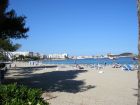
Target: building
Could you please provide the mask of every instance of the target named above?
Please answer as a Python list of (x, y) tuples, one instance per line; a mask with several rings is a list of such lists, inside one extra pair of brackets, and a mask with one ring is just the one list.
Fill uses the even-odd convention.
[(49, 59), (64, 59), (68, 58), (68, 54), (64, 53), (62, 54), (50, 54), (46, 57)]
[(38, 53), (33, 53), (33, 57), (39, 57), (42, 56)]
[(10, 52), (12, 55), (18, 57), (19, 55), (28, 56), (30, 55), (30, 52)]
[(38, 53), (32, 52), (8, 52), (14, 57), (19, 57), (19, 55), (27, 56), (34, 57), (38, 57), (42, 56)]

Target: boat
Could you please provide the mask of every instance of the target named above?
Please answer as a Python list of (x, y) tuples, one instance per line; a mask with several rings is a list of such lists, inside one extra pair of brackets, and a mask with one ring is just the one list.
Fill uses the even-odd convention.
[(138, 60), (138, 58), (136, 57), (131, 58), (134, 60)]
[(112, 60), (116, 60), (118, 58), (116, 57), (107, 57)]

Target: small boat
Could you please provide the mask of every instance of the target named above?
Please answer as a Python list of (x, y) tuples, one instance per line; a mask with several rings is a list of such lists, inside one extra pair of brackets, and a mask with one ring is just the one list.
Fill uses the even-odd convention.
[(138, 60), (138, 58), (137, 57), (133, 57), (133, 60)]
[(118, 58), (116, 57), (107, 57), (112, 60), (116, 60)]

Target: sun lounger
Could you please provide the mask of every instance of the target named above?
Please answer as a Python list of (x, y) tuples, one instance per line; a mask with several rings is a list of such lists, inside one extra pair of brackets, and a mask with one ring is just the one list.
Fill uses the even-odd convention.
[(133, 70), (131, 66), (129, 65), (123, 65), (122, 68), (122, 70), (128, 71), (132, 71)]
[(130, 65), (130, 66), (132, 69), (133, 70), (138, 70), (138, 65)]
[(121, 66), (121, 65), (116, 63), (116, 64), (113, 65), (113, 68), (120, 68)]
[(98, 64), (97, 66), (97, 70), (98, 68), (99, 70), (104, 68), (103, 67), (101, 64)]
[(131, 71), (134, 69), (129, 65), (127, 65), (128, 69)]

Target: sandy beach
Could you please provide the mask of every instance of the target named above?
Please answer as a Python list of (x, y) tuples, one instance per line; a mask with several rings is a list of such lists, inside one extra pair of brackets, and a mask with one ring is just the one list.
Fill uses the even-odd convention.
[[(137, 103), (137, 71), (124, 71), (120, 69), (122, 68), (112, 68), (112, 66), (107, 66), (100, 70), (94, 69), (86, 65), (81, 65), (85, 68), (81, 70), (77, 70), (74, 66), (75, 65), (56, 65), (50, 65), (45, 67), (35, 66), (29, 66), (28, 63), (16, 63), (16, 68), (15, 68), (13, 63), (11, 70), (8, 71), (6, 75), (5, 82), (5, 83), (9, 83), (16, 82), (19, 84), (23, 84), (29, 86), (29, 87), (42, 88), (43, 92), (47, 94), (47, 98), (46, 99), (50, 104), (51, 105), (136, 105)], [(98, 71), (103, 71), (101, 72)]]

